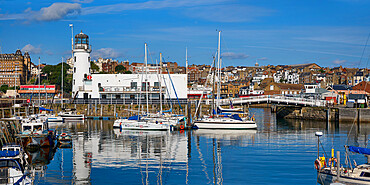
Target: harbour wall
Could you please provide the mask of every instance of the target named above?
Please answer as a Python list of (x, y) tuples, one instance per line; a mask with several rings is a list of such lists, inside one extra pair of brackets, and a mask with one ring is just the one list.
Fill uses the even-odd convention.
[(351, 122), (370, 123), (370, 109), (346, 108), (340, 108), (318, 107), (308, 107), (286, 106), (271, 106), (272, 111), (275, 112), (278, 118), (291, 119), (318, 120), (323, 121)]

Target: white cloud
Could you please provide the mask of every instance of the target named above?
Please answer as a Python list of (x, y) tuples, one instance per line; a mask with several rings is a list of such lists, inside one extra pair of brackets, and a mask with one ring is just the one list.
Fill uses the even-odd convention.
[(100, 58), (98, 57), (105, 58), (117, 58), (121, 56), (122, 56), (121, 53), (116, 50), (112, 48), (100, 48), (100, 49), (93, 51), (91, 55), (92, 55), (93, 58)]
[(77, 3), (53, 3), (51, 6), (43, 8), (38, 12), (37, 11), (35, 15), (36, 20), (43, 21), (52, 21), (61, 19), (69, 15), (75, 15), (80, 13), (81, 9), (81, 5)]
[(92, 0), (72, 0), (73, 2), (78, 3), (90, 3), (94, 1)]
[(347, 62), (346, 60), (341, 60), (337, 59), (337, 60), (332, 61), (332, 63), (337, 64), (337, 65), (340, 64)]
[(231, 60), (238, 59), (245, 59), (249, 57), (250, 56), (242, 53), (226, 52), (224, 54), (223, 52), (221, 56), (224, 58), (231, 59)]
[(53, 21), (62, 19), (68, 16), (78, 15), (81, 11), (81, 5), (77, 3), (54, 3), (48, 7), (44, 7), (42, 8), (38, 11), (34, 11), (29, 8), (25, 9), (23, 13), (15, 14), (0, 14), (0, 20), (24, 20), (35, 21), (33, 20), (40, 21)]
[(24, 52), (28, 52), (32, 54), (38, 54), (42, 53), (42, 49), (40, 47), (36, 47), (30, 44), (28, 44), (24, 46), (21, 50)]

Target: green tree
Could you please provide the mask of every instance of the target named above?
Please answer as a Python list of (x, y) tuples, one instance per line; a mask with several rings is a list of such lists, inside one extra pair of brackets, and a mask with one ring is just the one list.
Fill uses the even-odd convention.
[(125, 73), (126, 69), (123, 65), (117, 65), (115, 68), (115, 72), (120, 73)]
[[(61, 84), (61, 77), (62, 67), (62, 63), (60, 63), (56, 65), (47, 65), (42, 69), (42, 73), (46, 74), (47, 78), (44, 82), (48, 82), (53, 85), (55, 84), (56, 85), (60, 86)], [(72, 88), (72, 75), (68, 74), (67, 73), (68, 69), (70, 69), (70, 67), (68, 64), (64, 63), (63, 66), (63, 76), (64, 80), (63, 87), (64, 91), (67, 93), (71, 92)]]
[(1, 86), (0, 89), (3, 93), (6, 93), (7, 89), (8, 91), (9, 86), (6, 84), (5, 84)]
[(98, 72), (99, 72), (100, 69), (99, 68), (94, 62), (90, 62), (91, 70), (91, 72), (95, 72), (93, 73)]

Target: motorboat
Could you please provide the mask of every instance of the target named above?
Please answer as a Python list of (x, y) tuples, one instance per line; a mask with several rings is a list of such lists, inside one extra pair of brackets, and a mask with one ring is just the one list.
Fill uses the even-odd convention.
[(32, 183), (31, 179), (28, 175), (28, 174), (25, 170), (23, 165), (15, 159), (9, 158), (0, 158), (0, 183), (3, 184), (17, 184), (21, 185), (26, 184), (30, 184)]
[(26, 118), (21, 121), (21, 130), (20, 134), (16, 135), (21, 139), (21, 144), (22, 144), (24, 148), (31, 148), (36, 149), (40, 147), (51, 147), (55, 145), (55, 134), (54, 130), (49, 129), (47, 121), (45, 121), (39, 118)]
[(21, 145), (15, 144), (6, 144), (1, 148), (0, 153), (0, 158), (11, 158), (16, 160), (20, 163), (24, 165), (25, 163), (26, 158), (28, 157), (23, 150)]
[(60, 112), (59, 115), (61, 117), (65, 120), (83, 120), (85, 119), (84, 115), (79, 113), (80, 112), (72, 111), (68, 111), (66, 112)]

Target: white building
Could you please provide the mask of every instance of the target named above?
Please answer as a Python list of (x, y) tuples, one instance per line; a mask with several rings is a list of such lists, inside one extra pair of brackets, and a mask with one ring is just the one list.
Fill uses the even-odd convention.
[(290, 71), (277, 71), (277, 72), (273, 74), (274, 82), (279, 83), (284, 83), (295, 84), (299, 84), (299, 74), (295, 72), (293, 72), (289, 70)]
[(159, 100), (161, 91), (164, 99), (187, 99), (187, 74), (170, 74), (172, 75), (164, 74), (91, 74), (90, 69), (90, 55), (91, 49), (89, 45), (89, 37), (81, 32), (75, 36), (74, 55), (73, 82), (72, 95), (78, 99), (91, 99), (126, 100), (136, 100), (141, 95), (141, 100), (147, 100), (146, 95), (148, 95), (148, 100)]

